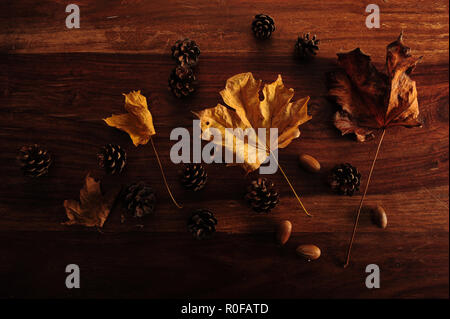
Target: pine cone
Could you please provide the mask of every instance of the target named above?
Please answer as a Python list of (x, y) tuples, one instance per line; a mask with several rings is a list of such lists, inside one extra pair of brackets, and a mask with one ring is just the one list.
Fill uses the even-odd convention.
[(18, 159), (21, 169), (26, 176), (33, 177), (38, 177), (46, 175), (51, 164), (52, 160), (50, 153), (45, 149), (39, 145), (36, 144), (24, 146), (20, 149)]
[(133, 217), (140, 218), (154, 213), (156, 202), (156, 194), (150, 186), (144, 182), (137, 182), (139, 183), (134, 183), (128, 186), (125, 192), (124, 200), (127, 210)]
[(275, 30), (275, 26), (274, 21), (270, 16), (263, 14), (257, 14), (259, 15), (255, 15), (255, 18), (252, 23), (252, 30), (255, 36), (259, 39), (266, 39), (270, 38), (272, 34)]
[(206, 170), (202, 164), (191, 163), (189, 164), (185, 164), (184, 169), (182, 173), (181, 178), (182, 185), (186, 188), (191, 190), (196, 191), (203, 189), (206, 184), (208, 176)]
[(295, 45), (295, 55), (300, 59), (309, 59), (314, 57), (319, 49), (318, 45), (320, 42), (320, 40), (316, 38), (316, 35), (313, 35), (311, 39), (310, 34), (311, 33), (305, 33), (307, 34), (303, 34), (303, 36), (299, 36), (297, 41)]
[(211, 211), (204, 209), (196, 209), (192, 214), (187, 223), (188, 231), (191, 232), (195, 239), (205, 239), (211, 237), (216, 230), (217, 220)]
[(197, 64), (200, 53), (200, 50), (195, 41), (187, 39), (182, 40), (178, 40), (171, 48), (172, 52), (172, 57), (176, 60), (178, 65), (184, 65), (189, 67), (193, 67)]
[(268, 213), (278, 204), (279, 200), (279, 196), (278, 192), (275, 188), (273, 182), (269, 181), (265, 178), (259, 178), (251, 182), (247, 189), (247, 193), (245, 197), (250, 204), (253, 209), (257, 212), (261, 212)]
[(118, 145), (110, 144), (103, 146), (97, 156), (98, 158), (98, 162), (99, 166), (105, 169), (108, 174), (113, 174), (121, 173), (125, 166), (126, 166), (127, 158), (126, 152)]
[(355, 191), (359, 191), (359, 188), (361, 179), (361, 175), (355, 167), (348, 163), (344, 163), (336, 166), (332, 171), (329, 177), (329, 183), (334, 191), (341, 195), (345, 195), (352, 196)]
[(170, 75), (169, 80), (169, 88), (173, 93), (176, 97), (180, 98), (188, 96), (194, 92), (196, 87), (197, 82), (196, 77), (192, 69), (186, 66), (178, 66), (173, 69)]

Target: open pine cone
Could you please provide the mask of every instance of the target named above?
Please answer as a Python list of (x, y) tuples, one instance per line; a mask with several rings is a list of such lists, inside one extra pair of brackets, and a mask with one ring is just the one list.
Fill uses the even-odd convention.
[(22, 172), (25, 176), (34, 177), (38, 177), (46, 175), (51, 164), (52, 160), (50, 153), (46, 149), (39, 145), (35, 144), (33, 145), (28, 145), (24, 146), (20, 149), (19, 154), (17, 159), (21, 167)]
[(200, 190), (204, 188), (206, 184), (208, 176), (206, 170), (202, 164), (192, 163), (184, 164), (184, 168), (181, 174), (181, 182), (184, 187), (191, 190), (196, 191)]
[(341, 195), (345, 195), (352, 196), (357, 190), (358, 192), (361, 180), (361, 175), (357, 169), (357, 168), (348, 163), (344, 163), (336, 166), (331, 172), (329, 179), (329, 183), (332, 189), (337, 193)]
[(193, 237), (197, 239), (205, 239), (211, 237), (216, 230), (217, 220), (212, 212), (208, 210), (204, 209), (196, 209), (192, 214), (188, 221), (188, 231), (192, 233)]
[(108, 174), (116, 174), (121, 173), (126, 165), (127, 159), (126, 152), (118, 145), (110, 144), (103, 146), (97, 156), (98, 158), (98, 162), (99, 166), (105, 169)]
[(193, 71), (190, 67), (186, 66), (178, 66), (173, 69), (170, 75), (169, 80), (169, 88), (176, 97), (180, 98), (185, 97), (191, 95), (195, 91), (197, 83), (196, 77)]
[(299, 36), (295, 45), (295, 53), (296, 57), (302, 60), (305, 59), (310, 59), (316, 56), (318, 49), (319, 51), (319, 46), (320, 40), (316, 38), (316, 35), (310, 36), (310, 33), (306, 33), (301, 36)]
[(272, 34), (275, 30), (275, 25), (274, 21), (270, 16), (263, 14), (260, 14), (256, 15), (252, 23), (252, 30), (256, 38), (261, 39), (266, 39), (270, 38)]
[(198, 46), (195, 41), (186, 38), (186, 39), (182, 40), (178, 40), (171, 48), (172, 54), (173, 59), (176, 60), (177, 64), (181, 65), (185, 65), (189, 67), (194, 67), (198, 63), (198, 59), (200, 54), (200, 50)]
[(275, 208), (279, 201), (279, 194), (275, 187), (273, 182), (269, 181), (265, 178), (257, 178), (259, 179), (253, 180), (247, 189), (247, 193), (245, 197), (250, 205), (256, 212), (260, 212), (267, 213), (271, 211), (271, 209)]
[(150, 186), (144, 182), (137, 182), (139, 183), (134, 183), (128, 186), (125, 192), (124, 196), (124, 200), (128, 213), (132, 215), (133, 217), (140, 218), (154, 213), (155, 209), (156, 201), (156, 194)]

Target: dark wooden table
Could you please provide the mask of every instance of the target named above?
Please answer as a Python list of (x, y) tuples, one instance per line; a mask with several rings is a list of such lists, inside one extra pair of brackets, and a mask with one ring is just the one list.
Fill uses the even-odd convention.
[[(14, 298), (27, 297), (117, 297), (162, 298), (166, 297), (341, 298), (428, 298), (449, 296), (449, 164), (448, 1), (378, 1), (381, 11), (381, 29), (365, 28), (365, 3), (356, 1), (153, 1), (127, 0), (75, 1), (81, 8), (81, 28), (68, 30), (65, 26), (67, 1), (57, 0), (4, 0), (0, 5), (0, 297)], [(221, 101), (219, 93), (228, 77), (248, 70), (267, 83), (281, 74), (286, 85), (295, 89), (295, 98), (311, 95), (310, 109), (313, 119), (301, 127), (302, 136), (280, 152), (280, 161), (314, 218), (308, 218), (299, 210), (296, 201), (279, 172), (271, 177), (281, 190), (281, 203), (270, 215), (254, 214), (242, 199), (246, 179), (240, 168), (214, 164), (207, 167), (210, 178), (206, 189), (198, 193), (184, 192), (177, 179), (178, 166), (169, 161), (170, 131), (175, 127), (192, 127), (192, 111), (214, 106)], [(386, 45), (397, 37), (402, 29), (414, 55), (425, 56), (412, 77), (416, 80), (423, 128), (417, 129), (392, 128), (386, 135), (366, 200), (366, 205), (381, 204), (387, 209), (389, 224), (385, 231), (372, 225), (367, 214), (362, 215), (350, 267), (344, 270), (342, 266), (359, 198), (333, 195), (324, 181), (326, 174), (336, 163), (349, 162), (361, 169), (365, 183), (377, 140), (361, 144), (339, 134), (331, 120), (335, 107), (326, 98), (325, 73), (335, 67), (335, 54), (359, 47), (371, 56), (379, 68), (383, 67)], [(120, 209), (113, 210), (101, 233), (91, 229), (62, 226), (65, 214), (62, 204), (65, 199), (76, 199), (87, 171), (102, 179), (104, 190), (139, 180), (147, 181), (157, 190), (160, 200), (156, 216), (145, 221), (143, 227), (120, 223)], [(123, 93), (139, 88), (148, 99), (157, 132), (155, 140), (176, 198), (186, 206), (179, 211), (170, 202), (150, 145), (134, 147), (125, 133), (106, 126), (101, 119), (123, 109)], [(167, 91), (167, 77), (174, 64), (169, 55), (171, 45), (183, 36), (195, 39), (203, 51), (197, 73), (201, 86), (194, 97), (179, 101)], [(22, 177), (15, 161), (18, 148), (27, 143), (44, 144), (56, 158), (48, 176), (35, 181)], [(217, 235), (209, 241), (194, 241), (186, 231), (186, 221), (191, 209), (203, 206), (214, 211), (219, 221)], [(118, 143), (128, 151), (129, 164), (125, 173), (117, 177), (106, 177), (96, 165), (96, 152), (105, 143)], [(308, 64), (300, 64), (291, 56), (297, 34), (307, 31), (315, 32), (322, 41), (318, 58)], [(275, 18), (277, 30), (270, 41), (258, 42), (252, 36), (249, 25), (255, 13), (266, 12)], [(277, 247), (273, 241), (273, 226), (282, 219), (291, 219), (295, 232), (285, 248)], [(322, 249), (322, 257), (313, 263), (304, 262), (295, 255), (295, 247), (302, 243), (314, 243)], [(312, 175), (299, 168), (297, 157), (301, 151), (319, 158), (323, 168), (322, 174)], [(81, 290), (65, 288), (65, 266), (72, 262), (81, 267)], [(381, 289), (365, 288), (365, 267), (373, 262), (381, 268)]]

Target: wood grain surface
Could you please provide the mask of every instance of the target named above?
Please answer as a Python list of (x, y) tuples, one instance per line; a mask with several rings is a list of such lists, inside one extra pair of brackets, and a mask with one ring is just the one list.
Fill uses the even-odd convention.
[[(137, 0), (107, 1), (76, 1), (81, 11), (81, 28), (69, 30), (65, 26), (67, 0), (7, 1), (0, 2), (0, 288), (0, 297), (15, 298), (57, 297), (216, 298), (449, 298), (449, 264), (449, 166), (448, 3), (444, 1), (380, 1), (381, 29), (365, 28), (365, 3), (353, 1), (143, 1)], [(265, 82), (274, 81), (280, 73), (286, 85), (295, 89), (294, 99), (309, 95), (312, 120), (300, 127), (302, 135), (279, 153), (279, 160), (313, 218), (304, 215), (280, 173), (271, 176), (281, 192), (281, 202), (270, 215), (259, 215), (252, 212), (242, 200), (247, 179), (240, 168), (217, 164), (207, 165), (209, 179), (206, 189), (196, 193), (185, 191), (179, 183), (177, 172), (181, 167), (170, 162), (170, 131), (176, 127), (192, 128), (192, 111), (214, 106), (221, 101), (219, 93), (229, 76), (248, 71)], [(366, 200), (367, 205), (382, 204), (388, 213), (388, 227), (383, 231), (372, 225), (367, 212), (362, 214), (350, 268), (341, 269), (360, 196), (344, 197), (333, 194), (325, 183), (328, 171), (337, 163), (350, 162), (362, 172), (364, 186), (376, 146), (376, 140), (361, 144), (348, 137), (342, 137), (332, 124), (332, 115), (336, 108), (327, 98), (325, 73), (335, 68), (335, 54), (359, 47), (371, 57), (379, 68), (383, 67), (386, 45), (395, 39), (402, 29), (413, 54), (425, 57), (412, 76), (417, 85), (423, 127), (418, 129), (392, 128), (386, 134)], [(65, 213), (62, 204), (65, 199), (77, 199), (84, 177), (89, 171), (101, 180), (104, 192), (134, 181), (145, 180), (157, 190), (159, 200), (156, 215), (141, 224), (120, 222), (121, 206), (114, 208), (101, 233), (80, 227), (64, 227)], [(102, 119), (123, 110), (123, 93), (139, 88), (148, 99), (157, 132), (155, 139), (170, 184), (183, 209), (177, 210), (167, 195), (151, 146), (134, 147), (125, 133), (106, 126)], [(200, 82), (199, 90), (193, 97), (178, 101), (167, 89), (167, 78), (174, 64), (169, 55), (171, 44), (183, 36), (196, 40), (202, 51), (196, 72)], [(40, 143), (50, 150), (56, 160), (48, 176), (35, 181), (22, 177), (15, 161), (19, 147), (29, 143)], [(212, 209), (219, 220), (216, 237), (204, 242), (194, 241), (186, 231), (186, 220), (192, 210), (201, 207)], [(126, 149), (129, 159), (125, 172), (117, 177), (105, 176), (96, 164), (96, 152), (105, 143), (118, 143)], [(317, 59), (307, 64), (297, 62), (292, 56), (296, 35), (307, 31), (315, 32), (322, 41)], [(254, 14), (261, 12), (274, 16), (277, 29), (269, 41), (260, 42), (253, 38), (249, 25)], [(295, 232), (286, 247), (280, 248), (273, 241), (273, 228), (284, 218), (292, 221)], [(295, 246), (302, 243), (315, 243), (324, 253), (318, 261), (307, 263), (295, 256)], [(82, 275), (82, 289), (65, 289), (65, 266), (70, 263), (79, 264)], [(299, 167), (297, 156), (303, 152), (316, 156), (323, 168), (319, 174), (308, 173)], [(379, 265), (381, 272), (381, 289), (365, 288), (365, 266), (372, 263)]]

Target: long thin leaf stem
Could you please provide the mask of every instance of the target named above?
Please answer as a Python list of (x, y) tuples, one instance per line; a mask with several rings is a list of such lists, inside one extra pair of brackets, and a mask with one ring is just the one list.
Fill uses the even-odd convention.
[(182, 206), (176, 202), (176, 201), (170, 189), (167, 181), (165, 175), (159, 156), (154, 144), (152, 137), (150, 136), (151, 145), (152, 145), (154, 152), (156, 156), (157, 161), (159, 165), (160, 169), (164, 182), (164, 183), (171, 198), (173, 202), (178, 208), (182, 208)]
[(354, 225), (351, 238), (349, 244), (346, 257), (346, 261), (343, 268), (347, 268), (349, 264), (351, 251), (355, 236), (358, 224), (361, 211), (363, 203), (364, 200), (369, 186), (372, 174), (379, 152), (386, 131), (384, 128), (382, 134), (378, 143), (377, 149), (370, 169), (367, 181), (364, 192), (361, 198)]
[(277, 164), (277, 165), (287, 182), (294, 194), (305, 214), (311, 217), (312, 217), (312, 215), (308, 213), (308, 212), (304, 206), (299, 196), (296, 192), (294, 188), (288, 178), (275, 156), (271, 150), (270, 151), (270, 152), (274, 159)]

